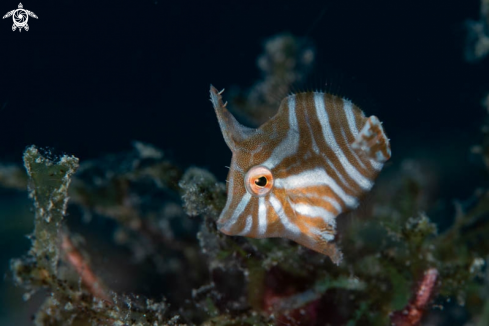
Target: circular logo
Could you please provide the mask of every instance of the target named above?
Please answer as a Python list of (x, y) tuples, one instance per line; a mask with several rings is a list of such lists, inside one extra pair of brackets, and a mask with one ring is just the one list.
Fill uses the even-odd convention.
[(18, 9), (14, 12), (13, 16), (14, 24), (18, 27), (22, 27), (26, 25), (28, 20), (28, 15), (26, 11), (22, 9)]

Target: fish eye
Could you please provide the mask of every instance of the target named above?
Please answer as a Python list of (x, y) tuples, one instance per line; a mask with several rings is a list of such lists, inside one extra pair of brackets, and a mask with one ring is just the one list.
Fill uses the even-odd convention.
[(246, 173), (245, 178), (245, 187), (250, 194), (256, 196), (260, 196), (258, 197), (264, 196), (270, 192), (273, 186), (273, 176), (270, 170), (263, 166), (254, 166)]

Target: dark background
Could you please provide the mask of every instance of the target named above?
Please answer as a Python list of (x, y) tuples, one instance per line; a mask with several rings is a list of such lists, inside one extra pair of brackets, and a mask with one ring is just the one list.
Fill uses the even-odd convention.
[[(427, 161), (438, 174), (441, 199), (468, 198), (476, 188), (487, 184), (482, 164), (471, 156), (469, 147), (481, 141), (480, 128), (486, 115), (480, 101), (489, 91), (489, 63), (487, 59), (475, 64), (465, 61), (466, 37), (466, 20), (479, 20), (480, 2), (475, 0), (433, 1), (420, 0), (406, 1), (194, 1), (190, 2), (136, 1), (72, 1), (23, 1), (24, 8), (34, 12), (40, 19), (29, 18), (30, 31), (11, 32), (12, 18), (0, 20), (0, 162), (20, 163), (25, 147), (32, 144), (75, 155), (84, 160), (129, 149), (134, 139), (157, 145), (183, 166), (197, 165), (208, 168), (223, 181), (231, 155), (223, 140), (209, 98), (210, 82), (219, 88), (248, 87), (261, 77), (255, 62), (266, 39), (279, 33), (289, 32), (296, 36), (307, 36), (314, 42), (316, 49), (316, 67), (307, 85), (311, 89), (332, 90), (351, 99), (367, 113), (379, 116), (391, 140), (393, 155), (390, 166), (400, 165), (407, 157)], [(2, 267), (6, 267), (8, 259), (28, 250), (26, 240), (24, 247), (2, 256)], [(0, 15), (17, 8), (17, 1), (1, 1)], [(7, 200), (0, 200), (0, 205), (7, 205)], [(0, 208), (0, 214), (10, 211)], [(10, 244), (3, 242), (2, 250)]]
[[(405, 1), (262, 1), (203, 1), (181, 2), (137, 1), (46, 1), (24, 2), (24, 8), (33, 11), (40, 19), (29, 18), (30, 31), (11, 32), (12, 18), (1, 20), (0, 31), (1, 50), (0, 101), (0, 160), (19, 161), (26, 145), (49, 146), (85, 159), (127, 149), (133, 139), (148, 142), (164, 149), (181, 163), (205, 166), (223, 178), (230, 154), (223, 141), (208, 96), (210, 82), (221, 88), (236, 85), (247, 87), (261, 76), (255, 62), (265, 39), (278, 33), (286, 32), (311, 38), (317, 47), (317, 64), (310, 82), (310, 88), (331, 88), (350, 98), (369, 114), (380, 116), (392, 141), (393, 159), (419, 148), (447, 146), (451, 149), (459, 142), (468, 142), (471, 134), (476, 136), (484, 114), (479, 101), (489, 89), (487, 61), (477, 64), (466, 63), (463, 56), (465, 47), (465, 20), (479, 18), (479, 1), (450, 1)], [(4, 1), (1, 6), (2, 12), (15, 9), (19, 3)]]

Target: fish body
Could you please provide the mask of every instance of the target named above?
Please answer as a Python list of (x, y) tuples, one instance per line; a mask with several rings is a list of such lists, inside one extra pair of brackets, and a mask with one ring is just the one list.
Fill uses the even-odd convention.
[(335, 264), (341, 261), (341, 252), (333, 241), (336, 233), (336, 216), (357, 207), (362, 196), (372, 188), (374, 180), (391, 154), (390, 145), (380, 122), (375, 116), (367, 117), (350, 101), (334, 95), (318, 92), (309, 92), (290, 95), (283, 100), (276, 115), (257, 129), (245, 127), (238, 122), (226, 108), (222, 101), (221, 93), (211, 86), (210, 94), (224, 138), (233, 153), (228, 178), (227, 201), (217, 223), (219, 230), (227, 235), (238, 235), (256, 238), (281, 237), (289, 239), (309, 248), (329, 256)]

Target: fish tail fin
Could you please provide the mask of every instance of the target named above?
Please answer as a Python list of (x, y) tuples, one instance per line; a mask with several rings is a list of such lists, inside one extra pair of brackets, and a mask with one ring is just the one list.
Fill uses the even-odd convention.
[(382, 124), (376, 116), (372, 116), (367, 119), (365, 124), (359, 133), (352, 145), (353, 148), (366, 154), (372, 159), (380, 163), (383, 163), (388, 160), (391, 156), (390, 142), (383, 129)]

